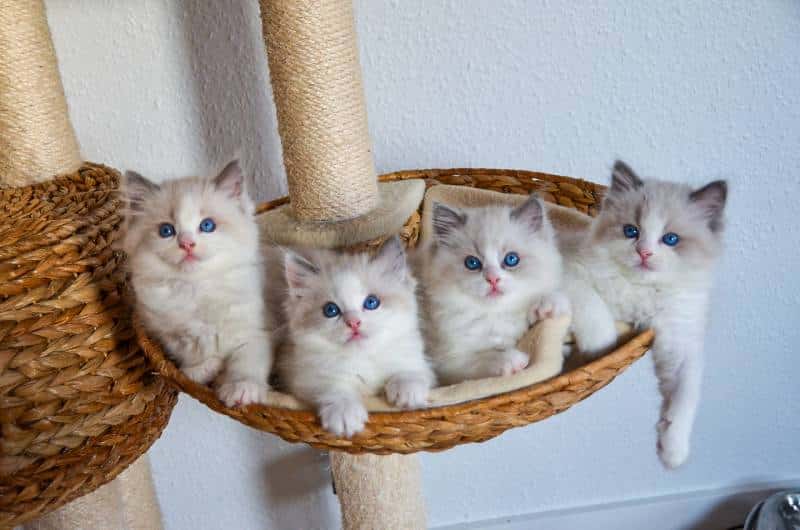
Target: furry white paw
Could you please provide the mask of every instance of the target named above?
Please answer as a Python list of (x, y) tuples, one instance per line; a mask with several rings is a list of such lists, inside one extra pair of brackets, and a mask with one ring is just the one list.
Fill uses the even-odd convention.
[(490, 363), (490, 373), (494, 376), (508, 376), (519, 372), (527, 367), (531, 359), (528, 354), (516, 349), (511, 349), (498, 353), (492, 363)]
[(684, 463), (689, 456), (690, 450), (689, 436), (685, 434), (672, 423), (667, 420), (663, 419), (657, 425), (658, 436), (657, 451), (660, 459), (665, 468), (670, 469), (675, 469)]
[(354, 398), (341, 398), (323, 402), (319, 408), (319, 414), (321, 423), (324, 429), (337, 436), (343, 436), (348, 438), (363, 430), (365, 424), (368, 418), (368, 413), (361, 401)]
[(571, 314), (571, 305), (567, 296), (560, 292), (553, 292), (543, 296), (530, 307), (528, 314), (529, 324), (533, 324), (541, 320), (553, 318)]
[(210, 383), (215, 378), (222, 368), (223, 364), (222, 358), (212, 357), (195, 365), (182, 367), (181, 369), (186, 376), (193, 381), (203, 385)]
[(420, 408), (426, 406), (429, 392), (429, 385), (425, 379), (418, 376), (401, 375), (390, 378), (387, 383), (385, 389), (386, 396), (389, 403), (401, 408), (411, 409)]
[(268, 389), (267, 385), (252, 381), (236, 381), (221, 384), (217, 389), (217, 393), (220, 399), (227, 407), (242, 406), (255, 403), (266, 403)]

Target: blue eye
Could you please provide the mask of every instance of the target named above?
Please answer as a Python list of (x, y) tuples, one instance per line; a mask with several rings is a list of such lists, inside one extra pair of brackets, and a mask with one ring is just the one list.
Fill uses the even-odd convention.
[(671, 232), (666, 234), (662, 237), (662, 240), (665, 244), (669, 246), (673, 246), (677, 245), (680, 240), (680, 237), (676, 234)]
[(636, 226), (628, 224), (623, 226), (623, 231), (625, 237), (630, 238), (638, 238), (639, 234), (639, 230)]
[(174, 226), (169, 223), (162, 223), (159, 227), (158, 232), (160, 237), (164, 238), (168, 238), (174, 236), (176, 232)]
[(503, 263), (508, 267), (514, 267), (519, 264), (520, 260), (519, 255), (515, 252), (510, 252), (505, 255)]
[(339, 315), (341, 311), (338, 305), (332, 302), (327, 302), (323, 307), (323, 313), (325, 317), (329, 318), (333, 318)]
[(371, 310), (375, 310), (380, 306), (380, 302), (379, 298), (373, 295), (370, 295), (365, 298), (363, 305), (364, 309)]
[(473, 256), (467, 256), (464, 262), (465, 267), (469, 270), (474, 271), (482, 269), (482, 263), (477, 257)]
[(210, 218), (207, 218), (202, 220), (199, 226), (200, 231), (209, 233), (214, 231), (216, 227), (214, 220)]

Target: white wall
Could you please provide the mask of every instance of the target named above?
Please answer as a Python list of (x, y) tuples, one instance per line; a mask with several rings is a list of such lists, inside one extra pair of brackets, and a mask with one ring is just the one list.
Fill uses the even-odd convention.
[[(639, 363), (608, 388), (570, 411), (540, 424), (512, 431), (496, 440), (423, 457), (426, 494), (432, 526), (759, 482), (800, 478), (797, 356), (800, 240), (795, 204), (800, 196), (800, 4), (787, 0), (765, 2), (688, 0), (682, 2), (626, 1), (614, 2), (359, 0), (356, 4), (371, 128), (379, 170), (423, 167), (479, 166), (535, 169), (605, 181), (613, 158), (622, 157), (643, 174), (700, 183), (713, 178), (728, 178), (731, 190), (727, 253), (721, 268), (708, 344), (708, 370), (691, 461), (681, 470), (667, 474), (656, 462), (654, 428), (658, 403), (649, 359)], [(99, 0), (47, 0), (49, 15), (73, 118), (86, 157), (121, 168), (136, 168), (157, 178), (209, 170), (240, 146), (247, 168), (258, 177), (261, 199), (285, 190), (255, 1), (182, 2)], [(167, 430), (151, 453), (167, 529), (243, 528), (326, 528), (338, 524), (324, 459), (303, 446), (291, 446), (215, 414), (184, 395)], [(670, 529), (668, 520), (653, 523)]]

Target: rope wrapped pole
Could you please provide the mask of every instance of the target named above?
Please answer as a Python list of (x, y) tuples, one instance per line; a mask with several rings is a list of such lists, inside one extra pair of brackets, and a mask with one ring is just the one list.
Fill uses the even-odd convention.
[(328, 248), (352, 246), (397, 232), (420, 204), (424, 191), (424, 184), (418, 180), (378, 183), (373, 160), (359, 60), (352, 3), (347, 0), (261, 0), (261, 15), (291, 203), (258, 217), (266, 241), (283, 245), (298, 245)]
[[(291, 202), (289, 215), (262, 217), (262, 227), (273, 242), (331, 247), (352, 245), (397, 231), (418, 206), (424, 192), (424, 183), (416, 181), (378, 185), (370, 142), (351, 0), (261, 0), (261, 14)], [(345, 530), (370, 530), (376, 528), (425, 529), (425, 512), (421, 492), (418, 460), (416, 456), (356, 456), (333, 452), (331, 460)]]
[(55, 175), (77, 170), (81, 161), (78, 144), (70, 120), (42, 0), (0, 0), (0, 187), (22, 186), (50, 179)]
[(353, 218), (365, 214), (378, 205), (377, 181), (371, 149), (356, 38), (352, 3), (348, 1), (316, 0), (261, 0), (262, 19), (268, 54), (268, 59), (293, 213), (297, 219), (326, 222)]
[(419, 458), (415, 455), (405, 455), (395, 454), (382, 456), (369, 454), (355, 455), (333, 452), (331, 456), (331, 463), (337, 494), (340, 500), (343, 529), (349, 530), (370, 530), (383, 528), (397, 530), (422, 530), (426, 528), (426, 515), (420, 486), (421, 482)]

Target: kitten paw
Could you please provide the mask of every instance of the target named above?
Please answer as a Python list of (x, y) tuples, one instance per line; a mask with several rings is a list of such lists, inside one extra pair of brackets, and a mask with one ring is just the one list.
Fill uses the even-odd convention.
[(511, 349), (498, 353), (496, 357), (490, 365), (490, 372), (492, 376), (508, 376), (519, 372), (527, 367), (531, 359), (528, 354), (516, 349)]
[(243, 406), (255, 403), (266, 403), (267, 397), (268, 387), (264, 384), (252, 381), (239, 381), (220, 384), (217, 390), (218, 397), (227, 407)]
[(398, 407), (409, 409), (421, 408), (426, 406), (429, 392), (429, 385), (422, 376), (411, 375), (401, 375), (390, 378), (386, 385), (385, 391), (388, 402)]
[(553, 292), (543, 296), (530, 307), (528, 314), (528, 320), (531, 325), (541, 320), (555, 318), (562, 316), (571, 314), (571, 305), (567, 296), (560, 292)]
[(658, 455), (664, 467), (668, 469), (675, 469), (684, 463), (688, 458), (690, 451), (689, 437), (683, 433), (672, 423), (665, 419), (661, 419), (657, 426), (658, 435), (657, 450)]
[(186, 376), (193, 381), (199, 384), (205, 385), (211, 382), (215, 378), (222, 368), (223, 364), (222, 358), (212, 357), (195, 365), (182, 367), (181, 369)]
[(349, 438), (355, 434), (363, 430), (368, 417), (368, 413), (361, 401), (354, 398), (341, 398), (323, 402), (319, 408), (319, 415), (321, 423), (324, 429), (337, 436), (343, 436)]

